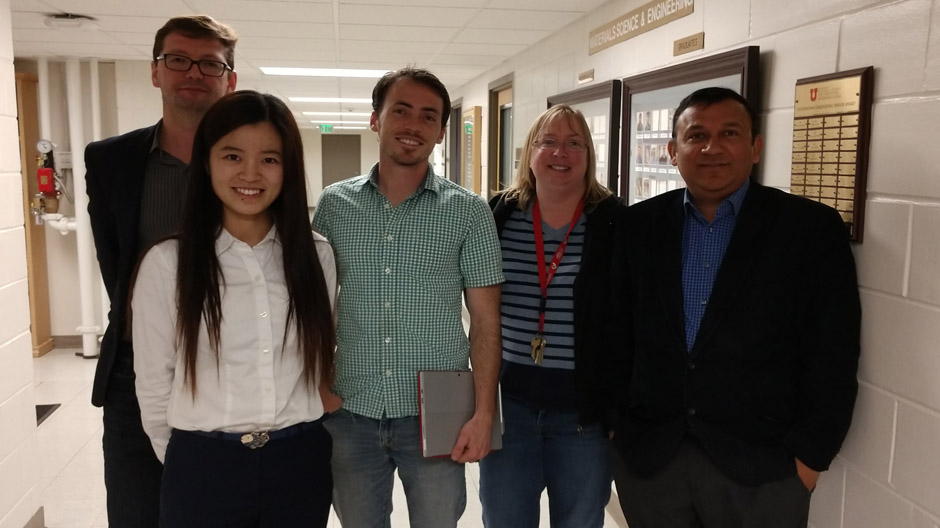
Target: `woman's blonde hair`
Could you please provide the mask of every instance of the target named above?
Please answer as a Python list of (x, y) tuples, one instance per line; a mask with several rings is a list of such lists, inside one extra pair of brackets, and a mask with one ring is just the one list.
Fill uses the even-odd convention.
[(516, 200), (520, 209), (525, 210), (533, 203), (536, 196), (536, 179), (530, 168), (531, 161), (535, 144), (547, 128), (557, 119), (567, 119), (571, 129), (582, 136), (587, 146), (587, 165), (584, 177), (585, 188), (584, 201), (584, 210), (589, 211), (612, 193), (596, 179), (596, 154), (589, 127), (582, 113), (566, 104), (558, 104), (544, 111), (535, 121), (528, 132), (514, 180), (510, 187), (505, 190), (505, 197), (509, 200)]

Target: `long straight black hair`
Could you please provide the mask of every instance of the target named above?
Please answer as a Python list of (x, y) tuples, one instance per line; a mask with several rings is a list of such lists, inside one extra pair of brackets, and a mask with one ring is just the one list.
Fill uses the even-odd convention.
[(213, 190), (209, 169), (210, 149), (220, 139), (241, 126), (267, 122), (275, 128), (282, 141), (283, 182), (280, 194), (268, 208), (280, 241), (289, 300), (285, 332), (285, 343), (291, 322), (295, 321), (305, 380), (312, 388), (318, 373), (321, 380), (331, 383), (334, 372), (333, 363), (335, 340), (331, 303), (308, 218), (302, 142), (299, 130), (290, 111), (283, 102), (271, 95), (245, 90), (225, 95), (209, 109), (197, 129), (189, 172), (190, 183), (179, 234), (179, 260), (177, 274), (177, 346), (182, 350), (184, 361), (184, 380), (195, 398), (197, 386), (195, 367), (200, 326), (205, 322), (210, 346), (218, 360), (225, 344), (221, 342), (221, 289), (224, 285), (224, 278), (215, 249), (215, 242), (222, 229), (223, 204)]

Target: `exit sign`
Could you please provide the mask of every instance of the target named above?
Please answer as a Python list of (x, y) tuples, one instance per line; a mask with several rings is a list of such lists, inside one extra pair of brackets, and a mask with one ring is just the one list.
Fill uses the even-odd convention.
[(321, 133), (332, 133), (333, 131), (333, 125), (331, 124), (322, 124), (320, 125), (319, 125)]
[(465, 128), (465, 133), (468, 134), (472, 134), (473, 132), (473, 124), (471, 123), (466, 123), (464, 124)]

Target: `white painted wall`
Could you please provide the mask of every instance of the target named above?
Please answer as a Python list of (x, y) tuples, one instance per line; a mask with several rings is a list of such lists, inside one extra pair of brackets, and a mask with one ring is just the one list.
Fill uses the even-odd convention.
[[(577, 73), (594, 67), (597, 83), (752, 44), (761, 46), (765, 153), (760, 169), (764, 184), (788, 188), (794, 82), (799, 78), (875, 65), (875, 98), (864, 244), (855, 247), (864, 313), (859, 397), (852, 429), (839, 457), (822, 477), (812, 503), (810, 525), (819, 528), (938, 528), (940, 524), (940, 245), (940, 171), (933, 143), (940, 131), (940, 0), (793, 0), (698, 0), (692, 15), (591, 56), (586, 51), (589, 31), (641, 5), (641, 0), (614, 0), (454, 92), (453, 97), (463, 97), (464, 108), (482, 105), (486, 130), (487, 84), (510, 72), (515, 73), (514, 96), (515, 147), (521, 145), (529, 125), (546, 106), (546, 97), (573, 89)], [(675, 58), (671, 56), (673, 40), (705, 31), (705, 50)]]
[(3, 429), (0, 441), (0, 528), (22, 528), (40, 511), (41, 501), (38, 478), (40, 473), (36, 438), (35, 405), (31, 348), (25, 240), (13, 58), (9, 0), (0, 0), (0, 256), (0, 323), (0, 388), (0, 423)]

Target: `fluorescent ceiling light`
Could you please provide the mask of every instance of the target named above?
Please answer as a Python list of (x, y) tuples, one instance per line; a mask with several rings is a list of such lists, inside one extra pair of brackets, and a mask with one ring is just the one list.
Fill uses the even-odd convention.
[(347, 98), (325, 97), (288, 97), (289, 101), (294, 102), (321, 103), (350, 103), (371, 104), (371, 98)]
[(334, 126), (333, 129), (336, 130), (366, 130), (367, 128), (368, 127), (350, 126)]
[(391, 70), (355, 69), (315, 68), (285, 67), (260, 67), (261, 71), (266, 75), (289, 76), (328, 77), (367, 78), (380, 78)]
[(306, 116), (371, 116), (371, 112), (330, 112), (310, 111), (306, 111), (301, 113)]
[[(367, 121), (341, 121), (341, 124), (355, 125), (359, 124), (364, 125), (370, 123)], [(337, 124), (337, 121), (312, 120), (309, 122), (316, 124)]]

